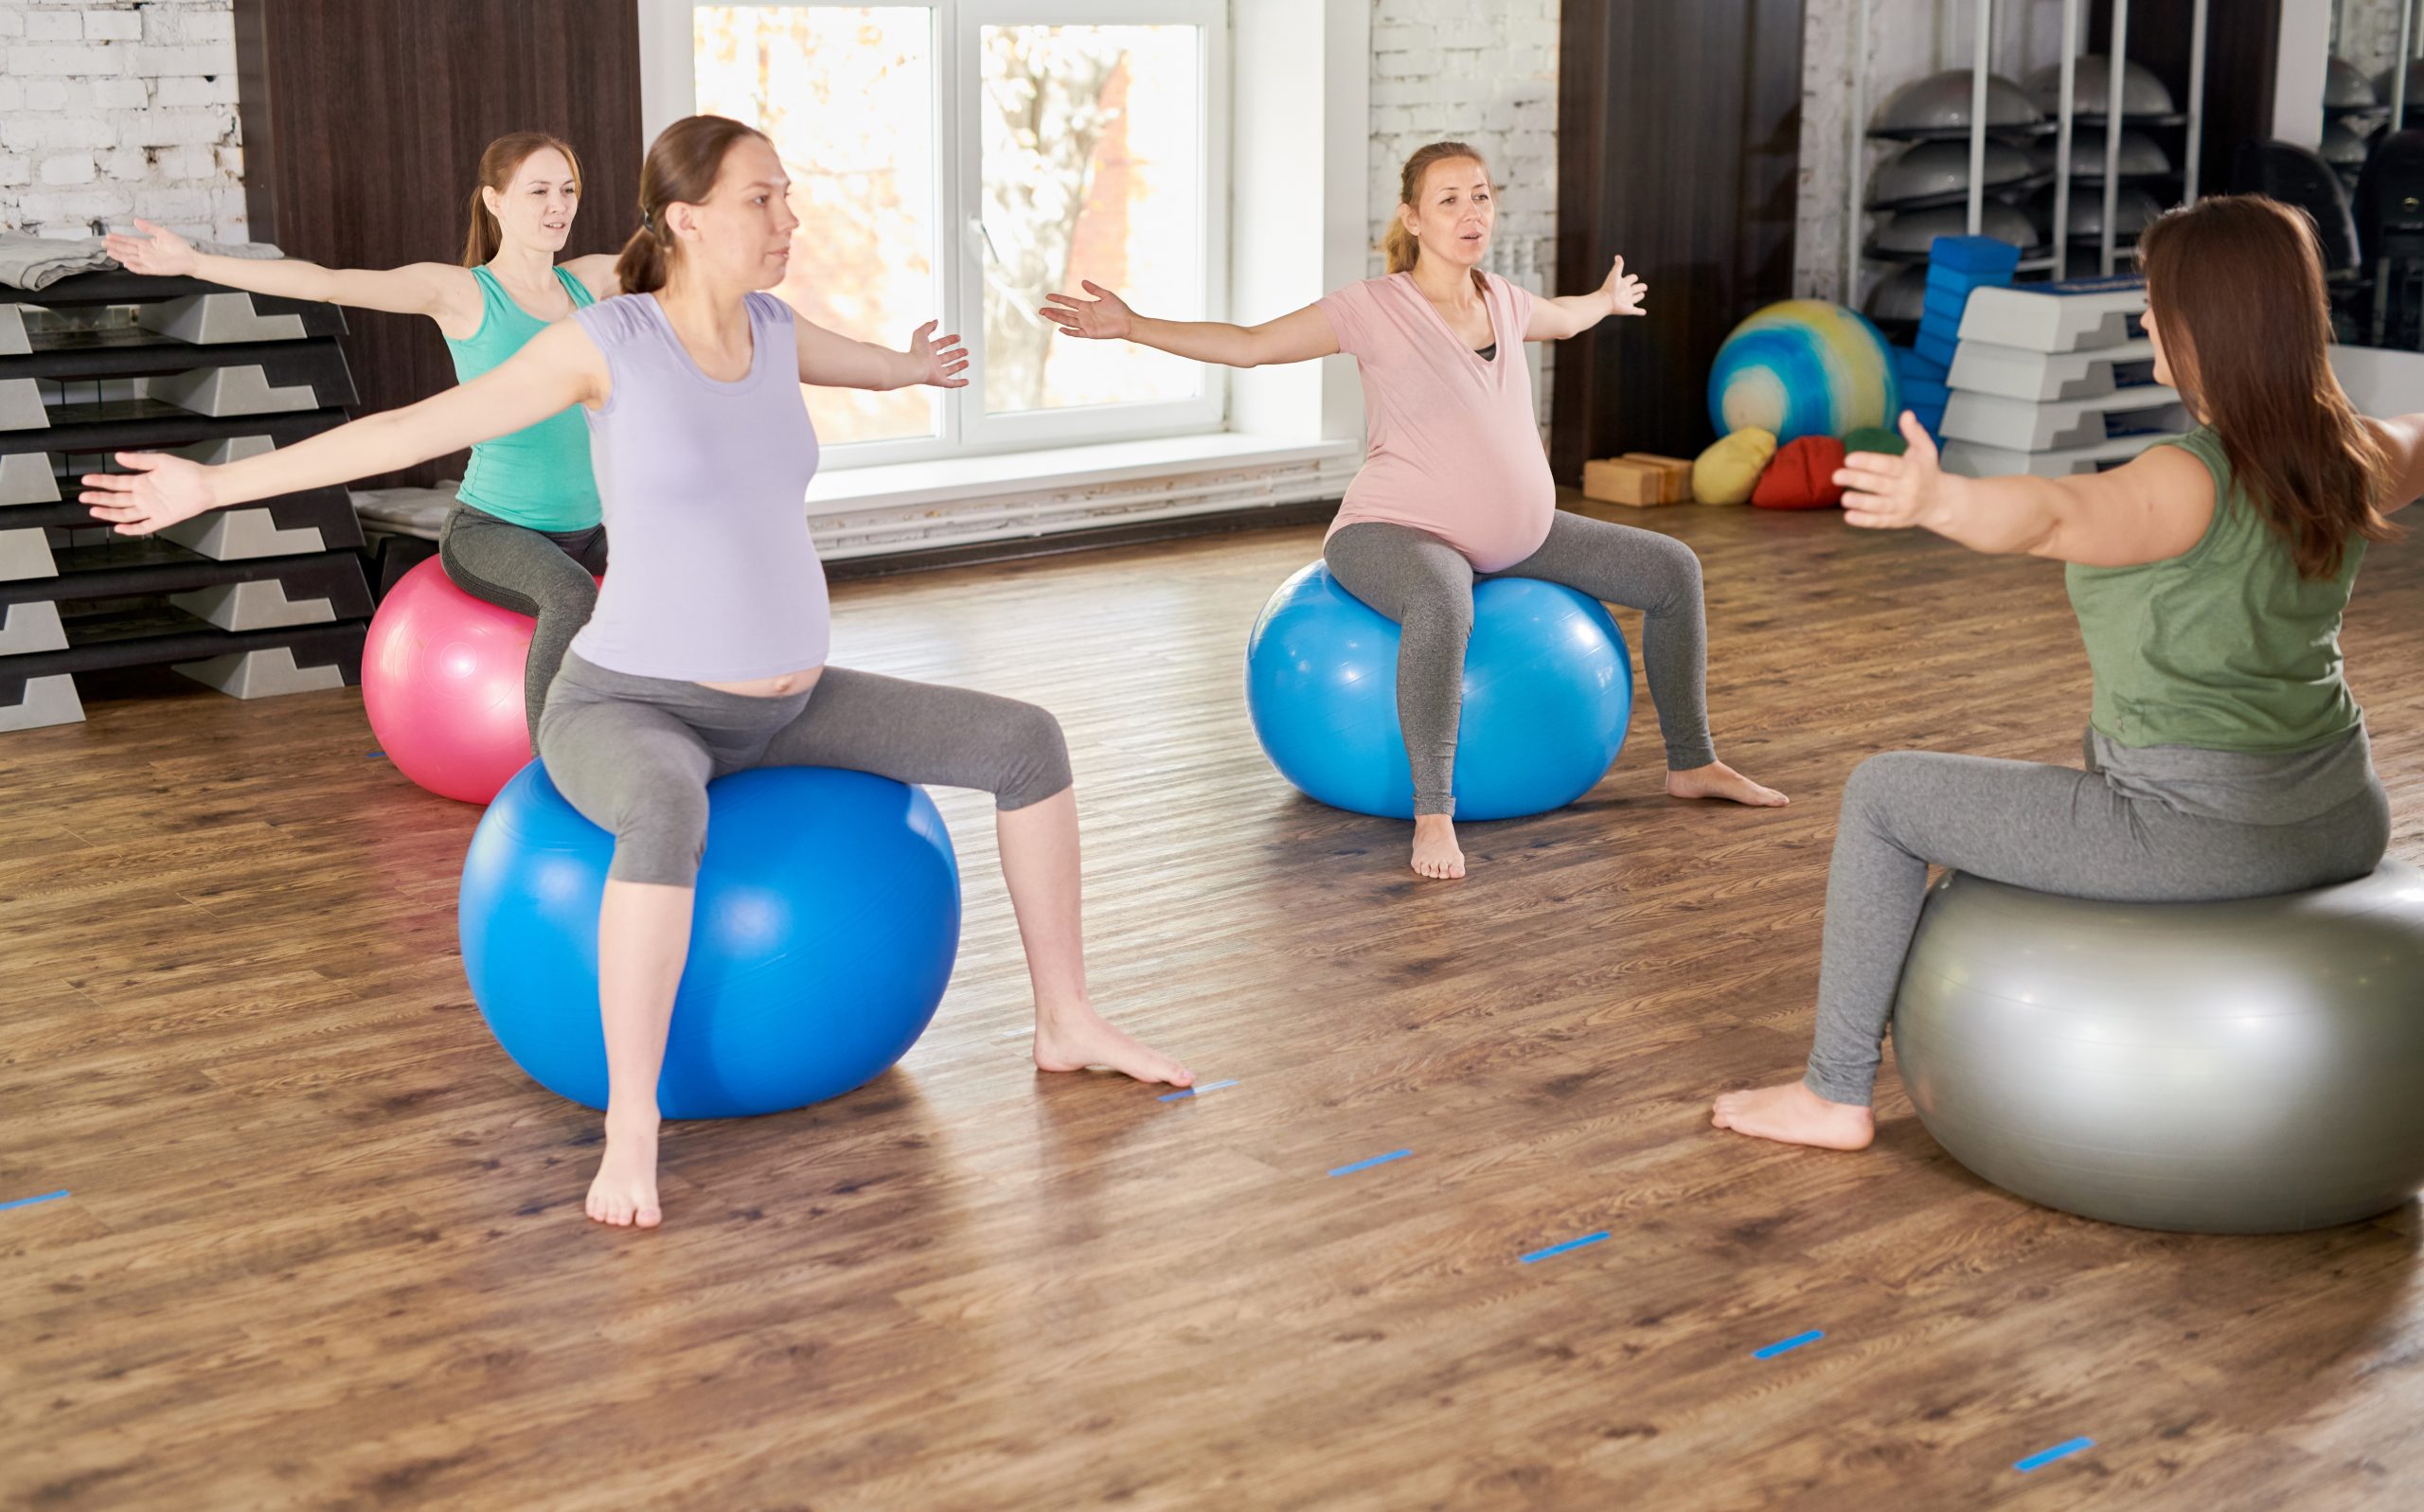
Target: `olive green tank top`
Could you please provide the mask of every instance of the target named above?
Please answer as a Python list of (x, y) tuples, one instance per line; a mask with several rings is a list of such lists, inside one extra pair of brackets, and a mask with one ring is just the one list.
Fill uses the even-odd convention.
[[(587, 529), (601, 523), (601, 506), (591, 465), (588, 427), (578, 406), (572, 406), (526, 428), (474, 445), (457, 497), (461, 502), (502, 520), (541, 531), (561, 532)], [(547, 326), (514, 303), (488, 267), (472, 269), (483, 295), (483, 321), (470, 339), (446, 339), (459, 381), (468, 382), (505, 362)], [(553, 270), (578, 311), (596, 302), (584, 285), (565, 268)]]
[(2367, 543), (2351, 537), (2336, 575), (2323, 579), (2301, 578), (2290, 548), (2236, 482), (2219, 439), (2208, 426), (2171, 441), (2200, 459), (2214, 478), (2217, 501), (2207, 531), (2190, 550), (2163, 561), (2119, 568), (2068, 565), (2065, 578), (2094, 674), (2093, 727), (2120, 747), (2183, 746), (2220, 751), (2274, 753), (2308, 749), (2344, 737), (2362, 725), (2362, 713), (2344, 683), (2339, 639), (2343, 617)]

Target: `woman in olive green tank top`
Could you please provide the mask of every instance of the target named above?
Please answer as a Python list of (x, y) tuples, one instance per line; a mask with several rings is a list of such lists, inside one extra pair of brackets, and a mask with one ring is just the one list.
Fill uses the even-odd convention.
[[(108, 237), (109, 255), (140, 275), (192, 276), (255, 293), (430, 317), (447, 341), (459, 380), (467, 382), (508, 359), (547, 324), (618, 290), (610, 253), (557, 261), (579, 205), (579, 169), (570, 145), (545, 133), (515, 133), (492, 141), (481, 155), (463, 264), (416, 263), (389, 270), (329, 269), (301, 259), (254, 260), (202, 255), (174, 234), (138, 219), (139, 235)], [(534, 426), (477, 446), (441, 535), (440, 557), (449, 578), (469, 594), (536, 620), (526, 669), (526, 711), (534, 740), (538, 716), (565, 648), (592, 613), (608, 550), (583, 419), (569, 409)]]
[(1936, 753), (1891, 752), (1863, 762), (1846, 785), (1828, 882), (1815, 1042), (1802, 1081), (1718, 1097), (1715, 1125), (1776, 1141), (1853, 1150), (1872, 1141), (1871, 1083), (1932, 863), (2036, 890), (2112, 901), (2215, 900), (2318, 887), (2370, 872), (2387, 846), (2389, 804), (2370, 761), (2362, 714), (2343, 678), (2339, 628), (2366, 545), (2395, 533), (2385, 518), (2424, 492), (2424, 414), (2376, 422), (2356, 417), (2331, 372), (2323, 267), (2311, 222), (2270, 200), (2223, 196), (2163, 218), (2141, 240), (2157, 381), (2176, 386), (2199, 428), (2106, 473), (1975, 480), (1942, 474), (1931, 437), (1905, 414), (1905, 455), (1854, 454), (1837, 475), (1853, 526), (1928, 528), (1982, 553), (2028, 553), (2062, 561), (2094, 681), (2083, 769)]

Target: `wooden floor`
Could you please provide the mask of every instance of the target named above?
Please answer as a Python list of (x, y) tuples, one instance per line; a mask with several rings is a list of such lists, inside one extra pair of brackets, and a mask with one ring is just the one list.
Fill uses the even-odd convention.
[[(1842, 782), (1862, 755), (1904, 744), (2073, 759), (2088, 683), (2056, 569), (1799, 516), (1696, 508), (1651, 515), (1703, 554), (1711, 591), (1714, 727), (1726, 756), (1797, 798), (1780, 814), (1666, 802), (1646, 702), (1618, 768), (1572, 810), (1464, 830), (1474, 871), (1462, 884), (1418, 883), (1402, 867), (1407, 827), (1322, 809), (1287, 791), (1256, 751), (1239, 696), (1243, 636), (1268, 591), (1317, 550), (1317, 531), (1281, 530), (848, 585), (837, 591), (837, 662), (1036, 698), (1067, 722), (1079, 778), (1097, 1001), (1227, 1088), (1177, 1103), (1108, 1077), (1037, 1077), (1023, 1056), (1029, 1008), (983, 800), (941, 793), (969, 884), (963, 956), (936, 1025), (899, 1070), (832, 1106), (742, 1123), (677, 1127), (666, 1146), (668, 1227), (644, 1236), (582, 1221), (595, 1120), (523, 1079), (485, 1034), (455, 955), (454, 890), (476, 811), (414, 790), (373, 751), (353, 690), (245, 703), (205, 692), (93, 703), (88, 724), (0, 738), (0, 1196), (71, 1195), (0, 1211), (0, 1503), (47, 1508), (2415, 1508), (2424, 1503), (2424, 1307), (2415, 1209), (2307, 1237), (2199, 1238), (2110, 1228), (2039, 1209), (1985, 1186), (1935, 1148), (1888, 1075), (1879, 1147), (1859, 1157), (1787, 1151), (1708, 1130), (1712, 1093), (1794, 1075), (1807, 1047), (1826, 864)], [(2424, 857), (2424, 566), (2396, 546), (2367, 566), (2345, 641), (2398, 816), (2394, 853)], [(2028, 1474), (2016, 1462), (2079, 1436), (2094, 1447)], [(1606, 1240), (1528, 1265), (1523, 1254), (1604, 1229)], [(1815, 1329), (1824, 1339), (1768, 1360), (1754, 1351)]]

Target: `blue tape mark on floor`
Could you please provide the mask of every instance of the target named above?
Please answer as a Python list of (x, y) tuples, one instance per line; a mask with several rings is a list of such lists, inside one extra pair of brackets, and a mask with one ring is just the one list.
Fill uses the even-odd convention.
[(1825, 1338), (1824, 1330), (1811, 1330), (1767, 1345), (1754, 1351), (1754, 1358), (1761, 1360), (1772, 1359)]
[(1399, 1149), (1395, 1151), (1330, 1169), (1328, 1173), (1331, 1178), (1351, 1174), (1409, 1157), (1413, 1152), (1409, 1149)]
[(1157, 1100), (1167, 1102), (1187, 1098), (1239, 1084), (1235, 1078), (1190, 1088), (1161, 1095)]
[(2025, 1473), (2093, 1447), (2094, 1441), (2085, 1437), (2079, 1437), (2041, 1451), (2016, 1462), (2014, 1468), (2018, 1471)]
[(366, 754), (365, 759), (375, 759), (383, 758), (384, 755), (383, 751), (373, 751)]
[(70, 1195), (69, 1190), (62, 1189), (53, 1192), (4, 1201), (0, 1201), (0, 1211), (32, 1205), (66, 1198)]
[(1595, 1233), (1571, 1239), (1522, 1255), (1521, 1261), (1526, 1265), (1607, 1239), (1610, 1236), (1607, 1231), (1599, 1231)]

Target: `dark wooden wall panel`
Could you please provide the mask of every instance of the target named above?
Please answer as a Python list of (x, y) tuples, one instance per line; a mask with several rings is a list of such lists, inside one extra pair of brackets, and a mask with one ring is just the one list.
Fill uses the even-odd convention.
[[(2225, 192), (2236, 149), (2244, 141), (2269, 139), (2272, 133), (2282, 0), (2210, 0), (2200, 192)], [(2173, 93), (2176, 105), (2186, 109), (2193, 8), (2190, 0), (2131, 0), (2129, 12), (2130, 58), (2154, 73)], [(2094, 0), (2089, 9), (2086, 52), (2105, 52), (2110, 37), (2112, 0)], [(2183, 152), (2184, 130), (2172, 128), (2158, 133), (2167, 151)], [(2318, 5), (2314, 26), (2328, 24)]]
[[(297, 257), (344, 267), (460, 260), (478, 154), (488, 141), (513, 129), (551, 130), (572, 143), (582, 159), (585, 196), (564, 256), (617, 249), (637, 222), (633, 205), (642, 152), (636, 0), (237, 0), (236, 21), (247, 202), (253, 234)], [(424, 319), (349, 311), (347, 347), (365, 413), (412, 402), (454, 383), (452, 365), (434, 325)], [(426, 483), (461, 473), (459, 454), (377, 482)]]
[(1566, 0), (1562, 14), (1557, 288), (1564, 292), (1596, 287), (1615, 254), (1650, 285), (1648, 317), (1609, 323), (1559, 347), (1553, 405), (1552, 463), (1560, 481), (1577, 483), (1583, 460), (1630, 449), (1690, 455), (1713, 438), (1704, 400), (1707, 368), (1727, 329), (1759, 304), (1791, 295), (1798, 165), (1803, 8), (1799, 0)]

